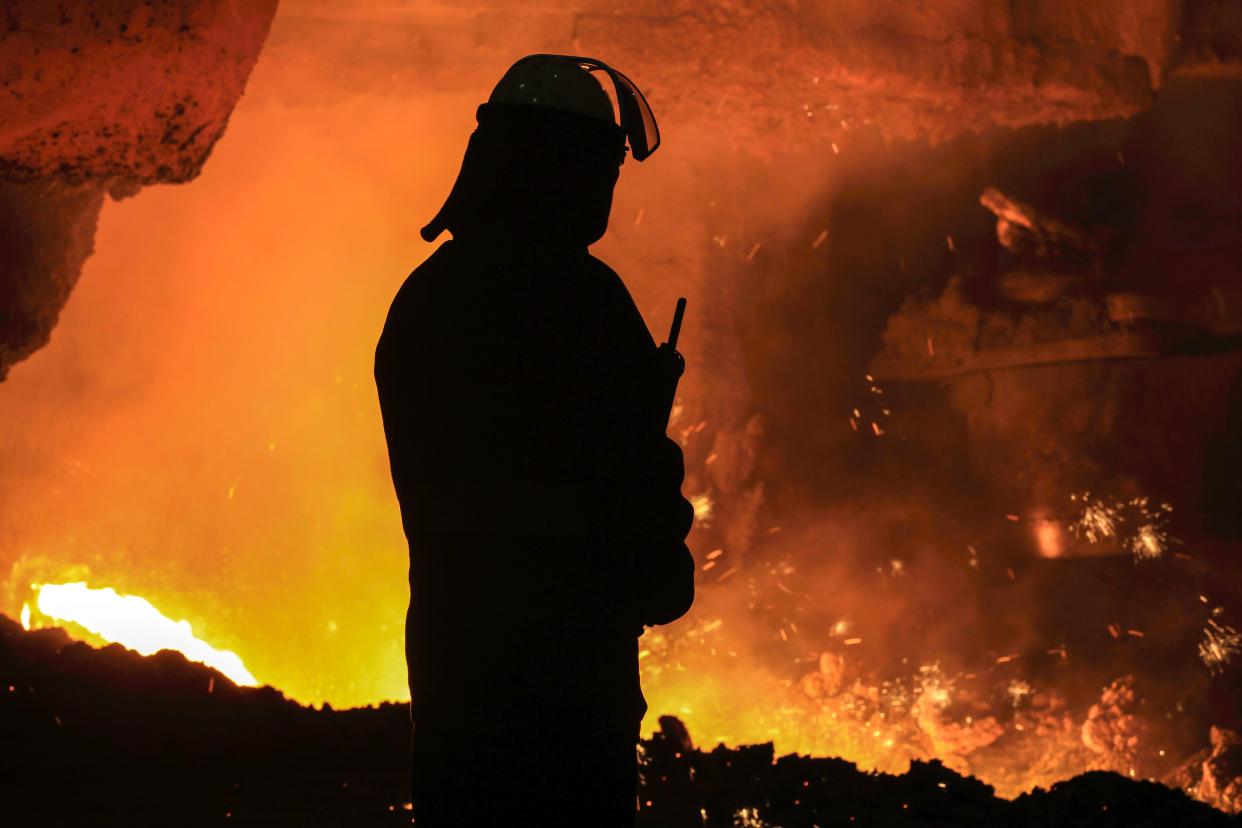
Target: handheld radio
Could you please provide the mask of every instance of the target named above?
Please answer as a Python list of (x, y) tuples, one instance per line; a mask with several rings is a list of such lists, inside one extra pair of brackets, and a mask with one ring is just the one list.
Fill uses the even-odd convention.
[(658, 347), (657, 354), (662, 374), (662, 397), (660, 411), (663, 417), (662, 426), (666, 428), (671, 415), (679, 380), (685, 369), (685, 360), (676, 348), (687, 303), (685, 298), (681, 297), (677, 301), (668, 340)]

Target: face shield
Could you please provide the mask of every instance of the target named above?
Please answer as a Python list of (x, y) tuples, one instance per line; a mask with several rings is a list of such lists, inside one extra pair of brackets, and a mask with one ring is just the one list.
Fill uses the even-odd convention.
[(660, 138), (657, 124), (648, 102), (635, 84), (623, 74), (597, 59), (585, 57), (544, 54), (534, 54), (523, 58), (513, 65), (509, 72), (516, 70), (528, 61), (544, 61), (551, 59), (574, 62), (583, 69), (591, 73), (599, 72), (605, 74), (610, 80), (616, 103), (620, 125), (626, 136), (632, 157), (637, 161), (643, 161), (659, 147)]

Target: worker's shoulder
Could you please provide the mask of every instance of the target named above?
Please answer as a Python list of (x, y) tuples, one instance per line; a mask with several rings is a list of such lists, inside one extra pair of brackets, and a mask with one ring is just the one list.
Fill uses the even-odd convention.
[(631, 294), (620, 275), (608, 265), (595, 257), (588, 255), (588, 280), (591, 284), (592, 303), (598, 310), (597, 321), (604, 322), (625, 341), (631, 341), (638, 345), (653, 344), (650, 334)]
[(377, 346), (377, 359), (394, 349), (400, 351), (408, 339), (424, 330), (423, 321), (430, 316), (433, 320), (437, 315), (435, 307), (438, 303), (435, 296), (443, 290), (443, 286), (451, 283), (454, 270), (452, 263), (455, 256), (452, 242), (448, 241), (441, 245), (408, 275), (397, 291), (389, 307)]
[(605, 301), (617, 302), (626, 306), (633, 306), (633, 299), (621, 276), (607, 264), (592, 255), (588, 254), (584, 268), (585, 272), (581, 274), (589, 289), (599, 294), (599, 298)]
[(609, 265), (588, 252), (585, 258), (585, 268), (588, 274), (610, 289), (626, 290), (623, 281), (617, 272)]
[(397, 292), (393, 305), (404, 304), (440, 289), (453, 278), (457, 269), (456, 262), (459, 258), (457, 247), (451, 239), (442, 244), (409, 274)]

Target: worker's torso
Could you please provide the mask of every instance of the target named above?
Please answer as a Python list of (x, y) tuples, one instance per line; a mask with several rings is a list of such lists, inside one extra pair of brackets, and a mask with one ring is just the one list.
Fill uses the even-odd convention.
[(619, 721), (636, 720), (643, 707), (637, 679), (636, 622), (628, 602), (626, 550), (613, 508), (627, 476), (625, 443), (640, 415), (647, 358), (655, 349), (627, 294), (607, 268), (584, 254), (518, 257), (449, 242), (415, 272), (394, 303), (376, 364), (394, 476), (410, 546), (411, 607), (407, 627), (407, 646), (416, 716), (456, 717), (478, 723), (520, 716), (527, 724), (547, 718), (614, 717)]

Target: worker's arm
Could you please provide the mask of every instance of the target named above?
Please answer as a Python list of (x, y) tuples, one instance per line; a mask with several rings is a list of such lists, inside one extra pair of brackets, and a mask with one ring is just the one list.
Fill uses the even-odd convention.
[(693, 602), (695, 565), (685, 541), (693, 521), (693, 508), (680, 491), (684, 478), (684, 461), (681, 447), (665, 435), (669, 412), (681, 365), (674, 335), (670, 335), (671, 344), (658, 350), (634, 304), (617, 279), (616, 317), (620, 325), (612, 349), (618, 358), (618, 381), (610, 387), (616, 395), (608, 406), (617, 416), (612, 440), (618, 487), (624, 492), (615, 515), (622, 543), (632, 561), (632, 605), (639, 623), (647, 626), (670, 623), (685, 614)]
[(649, 533), (635, 547), (637, 606), (641, 623), (647, 626), (670, 623), (686, 613), (693, 602), (695, 591), (694, 581), (695, 563), (685, 542), (693, 521), (693, 508), (680, 492), (685, 471), (681, 447), (665, 436), (661, 436), (652, 450), (653, 473), (651, 490), (646, 494), (644, 511), (649, 521)]

